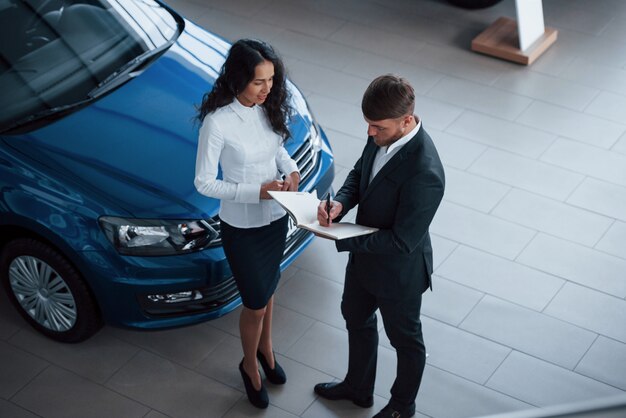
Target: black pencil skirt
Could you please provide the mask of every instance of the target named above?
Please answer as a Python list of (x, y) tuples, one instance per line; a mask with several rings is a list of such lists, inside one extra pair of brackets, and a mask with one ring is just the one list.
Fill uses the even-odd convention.
[(285, 216), (265, 226), (252, 228), (240, 228), (232, 226), (223, 221), (221, 223), (222, 242), (225, 254), (229, 263), (241, 296), (243, 305), (248, 308), (254, 310), (264, 308), (275, 291), (280, 277), (280, 264), (285, 248), (286, 236), (288, 229), (288, 215)]

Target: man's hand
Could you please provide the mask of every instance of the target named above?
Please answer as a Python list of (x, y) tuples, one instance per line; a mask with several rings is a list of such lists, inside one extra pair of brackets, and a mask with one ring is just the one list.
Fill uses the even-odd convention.
[(295, 171), (286, 176), (283, 182), (282, 189), (282, 191), (298, 191), (298, 188), (300, 180), (300, 174), (296, 171)]
[(322, 226), (329, 226), (332, 224), (332, 220), (341, 214), (343, 207), (342, 203), (335, 201), (331, 201), (331, 205), (330, 214), (327, 212), (326, 207), (327, 203), (326, 200), (322, 200), (318, 206), (317, 216), (319, 224)]

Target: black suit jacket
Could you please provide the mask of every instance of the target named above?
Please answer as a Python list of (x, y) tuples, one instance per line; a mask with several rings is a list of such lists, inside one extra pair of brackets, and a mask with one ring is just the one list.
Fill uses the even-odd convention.
[(358, 224), (380, 228), (376, 233), (335, 241), (338, 251), (350, 251), (347, 273), (362, 283), (368, 291), (380, 297), (399, 298), (417, 292), (423, 292), (430, 286), (433, 266), (429, 227), (444, 194), (445, 179), (443, 167), (431, 138), (421, 126), (417, 134), (394, 155), (368, 184), (375, 156), (379, 148), (370, 136), (361, 156), (336, 195), (335, 200), (341, 202), (343, 206), (341, 217), (358, 204), (356, 220)]

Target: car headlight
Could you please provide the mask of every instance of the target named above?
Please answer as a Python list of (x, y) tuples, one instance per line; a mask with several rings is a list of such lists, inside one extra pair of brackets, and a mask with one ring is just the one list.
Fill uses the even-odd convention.
[(176, 220), (134, 219), (104, 216), (99, 219), (100, 224), (106, 236), (120, 254), (140, 256), (153, 256), (174, 255), (187, 253), (218, 245), (222, 242), (218, 219), (202, 220)]
[(322, 139), (315, 121), (312, 121), (309, 129), (310, 139), (313, 149), (313, 150), (316, 154), (321, 150), (322, 146)]

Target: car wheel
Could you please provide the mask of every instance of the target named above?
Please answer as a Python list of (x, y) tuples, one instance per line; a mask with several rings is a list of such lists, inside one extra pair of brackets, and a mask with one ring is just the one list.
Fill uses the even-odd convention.
[(456, 6), (468, 9), (475, 9), (486, 8), (494, 5), (500, 2), (502, 0), (448, 0), (448, 2)]
[(102, 324), (98, 308), (87, 286), (79, 273), (63, 255), (50, 246), (38, 240), (22, 238), (10, 242), (5, 246), (0, 258), (0, 275), (9, 297), (20, 313), (34, 328), (52, 339), (63, 342), (80, 342), (90, 337), (98, 331)]

